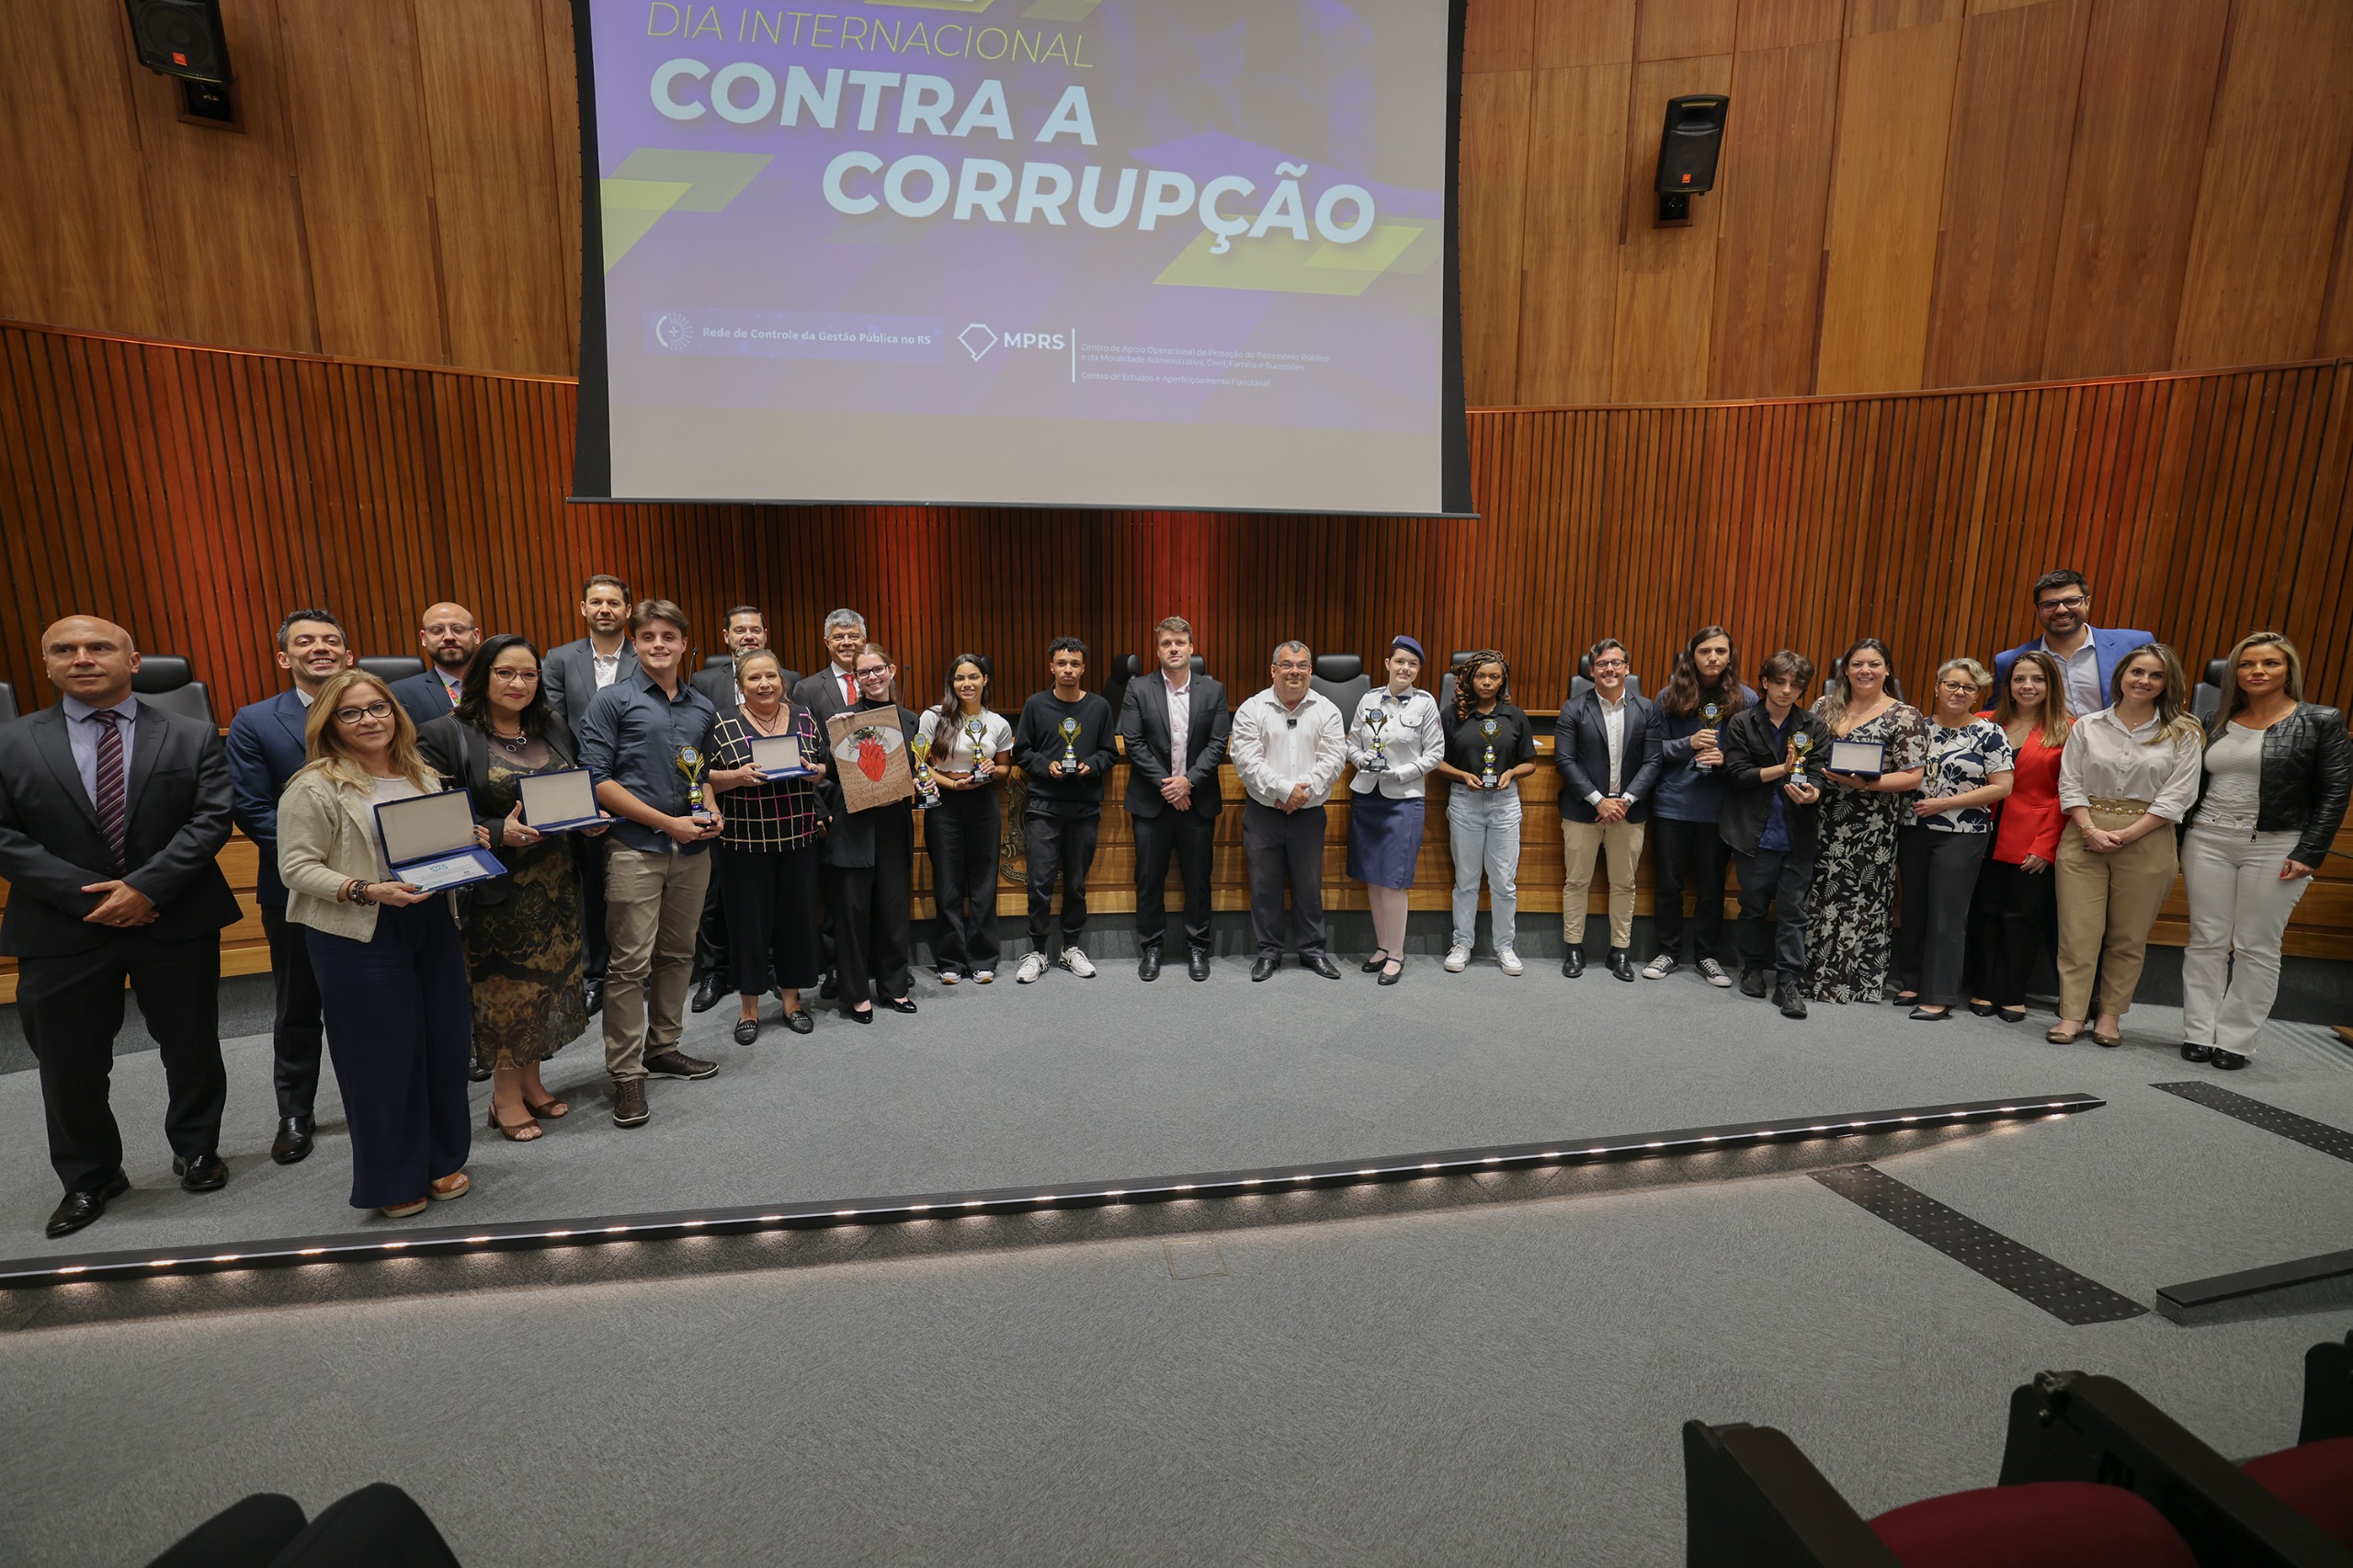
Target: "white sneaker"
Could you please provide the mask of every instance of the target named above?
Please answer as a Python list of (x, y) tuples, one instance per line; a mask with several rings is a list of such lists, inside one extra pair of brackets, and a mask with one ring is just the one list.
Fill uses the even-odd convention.
[(1642, 971), (1642, 977), (1650, 980), (1663, 980), (1680, 967), (1677, 959), (1670, 953), (1662, 952), (1654, 958)]
[(1074, 946), (1065, 949), (1058, 961), (1060, 965), (1079, 978), (1089, 979), (1096, 977), (1097, 970), (1082, 950)]
[(1699, 959), (1697, 966), (1700, 973), (1712, 987), (1730, 988), (1733, 985), (1733, 979), (1727, 973), (1719, 961), (1711, 958)]
[(1017, 984), (1031, 984), (1041, 977), (1047, 968), (1047, 961), (1042, 952), (1034, 950), (1023, 957), (1016, 972)]
[(1497, 950), (1498, 966), (1506, 976), (1519, 977), (1524, 971), (1524, 965), (1512, 948), (1506, 947)]
[(1471, 958), (1471, 949), (1466, 946), (1459, 943), (1451, 946), (1443, 962), (1444, 969), (1449, 972), (1461, 972), (1466, 969)]
[(962, 977), (961, 971), (953, 968), (944, 968), (938, 971), (937, 977), (939, 983), (945, 985), (954, 985), (960, 983)]
[(992, 983), (995, 978), (995, 971), (991, 969), (981, 969), (973, 972), (972, 978), (975, 983), (983, 985)]

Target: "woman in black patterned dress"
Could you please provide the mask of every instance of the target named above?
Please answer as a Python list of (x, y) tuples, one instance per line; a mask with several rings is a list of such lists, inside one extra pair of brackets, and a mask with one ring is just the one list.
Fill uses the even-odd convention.
[(540, 1120), (563, 1117), (570, 1108), (546, 1090), (540, 1063), (585, 1031), (587, 1021), (583, 979), (583, 908), (576, 862), (566, 835), (542, 835), (521, 820), (519, 778), (575, 767), (569, 734), (540, 693), (538, 651), (521, 636), (504, 634), (487, 640), (470, 667), (455, 710), (418, 730), (419, 753), (446, 778), (469, 789), (474, 813), (509, 874), (475, 886), (463, 937), (471, 985), (476, 1063), (493, 1070), (493, 1096), (487, 1124), (513, 1142), (541, 1137)]
[(1874, 777), (1821, 769), (1827, 785), (1819, 810), (1819, 851), (1808, 899), (1807, 963), (1803, 994), (1815, 1000), (1880, 1002), (1887, 986), (1893, 956), (1894, 880), (1899, 830), (1925, 769), (1927, 734), (1924, 715), (1886, 690), (1893, 660), (1883, 642), (1866, 637), (1848, 648), (1833, 680), (1813, 709), (1839, 739), (1882, 744), (1884, 771)]

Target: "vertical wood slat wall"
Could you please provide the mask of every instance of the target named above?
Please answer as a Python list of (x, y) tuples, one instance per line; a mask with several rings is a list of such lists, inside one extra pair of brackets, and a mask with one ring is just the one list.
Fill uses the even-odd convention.
[(576, 391), (569, 381), (199, 348), (0, 323), (0, 558), (10, 588), (0, 666), (28, 709), (51, 700), (35, 649), (41, 626), (74, 609), (102, 612), (133, 628), (142, 648), (190, 657), (222, 716), (278, 687), (268, 634), (285, 608), (324, 603), (344, 617), (361, 653), (414, 653), (416, 611), (445, 597), (547, 645), (574, 637), (579, 582), (601, 570), (681, 602), (709, 649), (729, 605), (760, 603), (790, 663), (811, 667), (826, 610), (850, 604), (899, 658), (914, 701), (931, 694), (950, 654), (968, 648), (995, 656), (1003, 704), (1043, 686), (1046, 642), (1074, 632), (1103, 656), (1142, 650), (1160, 615), (1189, 617), (1211, 665), (1239, 693), (1263, 679), (1268, 649), (1284, 637), (1374, 660), (1391, 634), (1409, 631), (1433, 648), (1501, 647), (1529, 707), (1557, 705), (1583, 648), (1605, 633), (1626, 640), (1647, 683), (1663, 680), (1674, 648), (1701, 623), (1727, 624), (1751, 667), (1779, 645), (1824, 660), (1862, 633), (1884, 637), (1915, 687), (1944, 656), (1990, 654), (2031, 632), (2025, 585), (2045, 567), (2070, 562), (2092, 577), (2098, 623), (2143, 625), (2200, 663), (2253, 626), (2284, 630), (2304, 653), (2315, 700), (2353, 699), (2352, 361), (1984, 391), (1726, 404), (1474, 412), (1470, 417), (1478, 520), (1325, 518), (1075, 511), (566, 505)]

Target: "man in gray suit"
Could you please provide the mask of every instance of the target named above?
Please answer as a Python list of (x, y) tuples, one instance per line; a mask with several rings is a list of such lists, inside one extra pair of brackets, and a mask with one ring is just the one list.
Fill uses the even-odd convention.
[(0, 926), (0, 952), (19, 959), (18, 1016), (39, 1066), (51, 1163), (66, 1193), (45, 1227), (53, 1239), (93, 1222), (130, 1185), (108, 1090), (127, 980), (158, 1049), (168, 1091), (165, 1127), (181, 1187), (195, 1193), (220, 1189), (229, 1174), (216, 1149), (227, 1086), (216, 1011), (222, 929), (240, 919), (240, 909), (215, 859), (232, 832), (233, 789), (225, 747), (211, 725), (139, 702), (131, 687), (141, 658), (125, 629), (95, 617), (72, 616), (46, 629), (40, 646), (60, 703), (0, 727), (0, 872), (10, 887)]
[(807, 676), (792, 688), (792, 701), (812, 710), (823, 737), (826, 720), (853, 707), (858, 699), (853, 671), (859, 651), (867, 642), (867, 624), (859, 612), (840, 608), (828, 614), (822, 631), (829, 660), (828, 666)]
[(1165, 888), (1173, 855), (1184, 882), (1188, 971), (1193, 981), (1206, 981), (1210, 968), (1212, 840), (1222, 804), (1219, 774), (1233, 724), (1221, 682), (1192, 670), (1193, 636), (1188, 622), (1173, 616), (1159, 622), (1154, 631), (1157, 670), (1128, 684), (1118, 725), (1130, 766), (1125, 804), (1132, 821), (1137, 861), (1136, 922), (1140, 950), (1139, 979), (1156, 980), (1165, 924)]
[[(599, 574), (587, 579), (578, 608), (588, 635), (551, 651), (541, 661), (541, 690), (553, 711), (570, 729), (575, 756), (578, 753), (581, 717), (598, 692), (636, 671), (637, 661), (627, 632), (631, 603), (629, 586), (616, 576)], [(609, 949), (606, 930), (604, 873), (606, 835), (574, 835), (574, 847), (580, 865), (584, 910), (584, 963), (586, 1007), (590, 1015), (599, 1011)]]

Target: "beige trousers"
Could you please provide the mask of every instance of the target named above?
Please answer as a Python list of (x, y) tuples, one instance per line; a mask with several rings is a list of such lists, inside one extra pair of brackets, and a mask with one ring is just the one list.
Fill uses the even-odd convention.
[(1622, 821), (1610, 824), (1575, 822), (1563, 818), (1561, 824), (1563, 837), (1565, 873), (1562, 909), (1564, 943), (1574, 946), (1584, 944), (1590, 884), (1597, 854), (1606, 850), (1608, 859), (1609, 939), (1612, 949), (1629, 949), (1635, 905), (1636, 870), (1644, 837), (1645, 824)]
[(692, 854), (643, 851), (614, 844), (606, 857), (607, 931), (610, 950), (603, 995), (602, 1033), (608, 1071), (617, 1081), (644, 1077), (643, 1057), (675, 1049), (681, 1036), (698, 935), (715, 854), (710, 849)]
[[(2143, 967), (2150, 929), (2178, 873), (2177, 839), (2168, 824), (2111, 854), (2097, 855), (2085, 846), (2081, 830), (2070, 822), (2060, 839), (2055, 868), (2058, 935), (2059, 1015), (2063, 1019), (2091, 1020), (2095, 972), (2098, 978), (2097, 1013), (2121, 1015), (2129, 1009)], [(2112, 832), (2130, 825), (2139, 814), (2094, 810), (2090, 812), (2094, 824)]]

